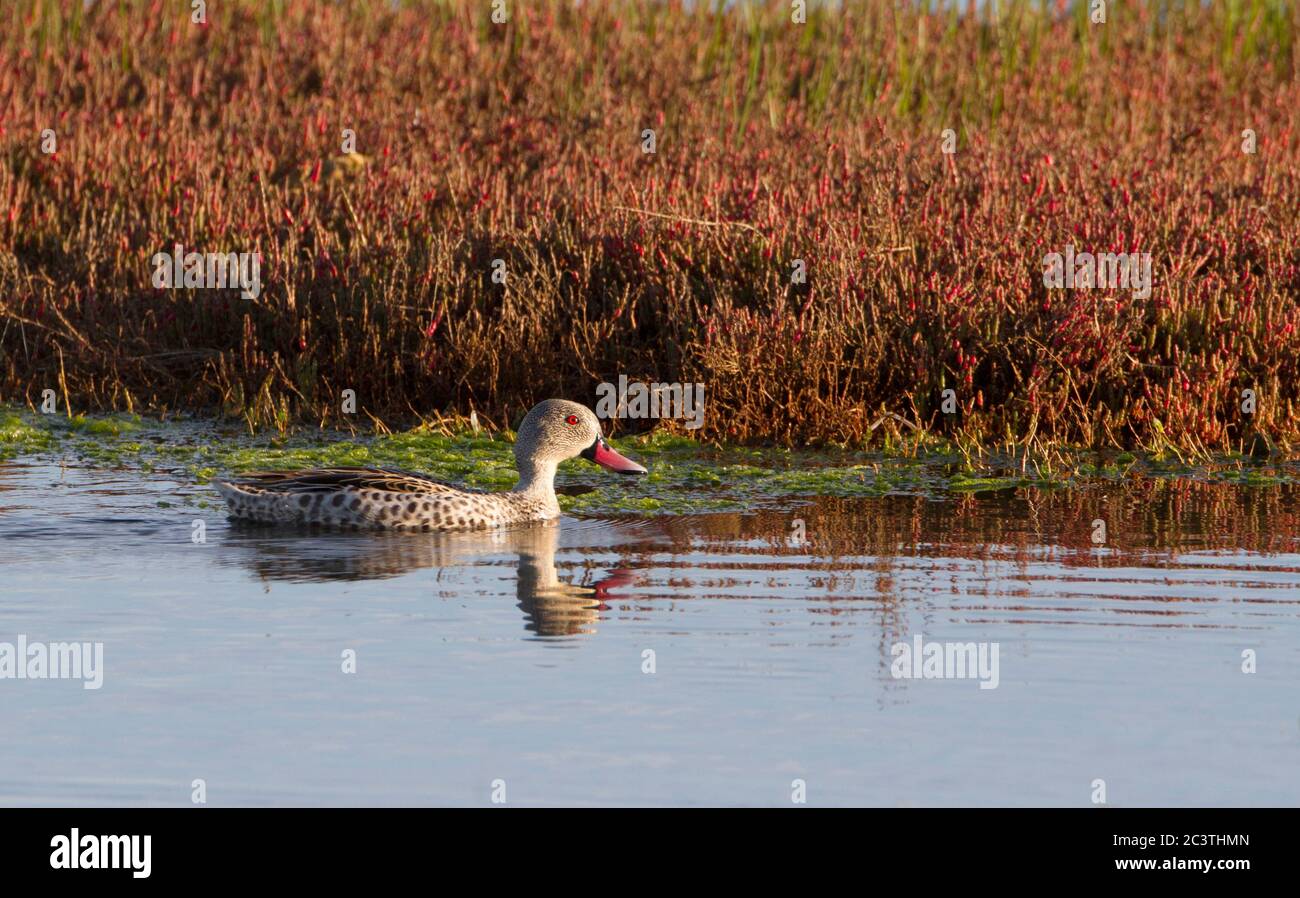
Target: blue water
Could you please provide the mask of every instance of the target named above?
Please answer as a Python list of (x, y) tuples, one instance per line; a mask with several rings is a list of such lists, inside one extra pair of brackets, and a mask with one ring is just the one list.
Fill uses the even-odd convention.
[[(0, 465), (0, 641), (102, 641), (103, 688), (88, 691), (76, 680), (0, 680), (0, 716), (11, 730), (0, 746), (0, 804), (189, 806), (199, 778), (209, 805), (491, 805), (494, 786), (507, 805), (791, 805), (795, 780), (803, 780), (808, 805), (1094, 805), (1095, 780), (1104, 780), (1107, 805), (1296, 805), (1300, 796), (1300, 574), (1294, 495), (1201, 486), (1174, 502), (1117, 494), (1108, 545), (1097, 549), (1071, 496), (994, 495), (943, 501), (904, 497), (791, 505), (790, 512), (615, 521), (565, 518), (556, 526), (489, 535), (335, 534), (230, 527), (205, 486), (27, 461)], [(902, 680), (891, 675), (891, 646), (921, 634), (925, 640), (998, 643), (999, 686), (980, 690), (977, 680)], [(805, 519), (809, 545), (789, 545), (792, 518)], [(1244, 649), (1256, 651), (1257, 672), (1242, 673)], [(344, 650), (356, 652), (356, 673), (342, 672)], [(206, 542), (193, 542), (193, 520), (204, 520)]]

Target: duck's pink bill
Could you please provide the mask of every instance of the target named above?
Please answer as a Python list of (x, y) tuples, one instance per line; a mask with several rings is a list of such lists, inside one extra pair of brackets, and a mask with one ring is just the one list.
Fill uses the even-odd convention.
[(623, 456), (608, 446), (603, 439), (596, 442), (592, 458), (594, 462), (612, 471), (629, 474), (644, 474), (648, 473), (645, 467)]

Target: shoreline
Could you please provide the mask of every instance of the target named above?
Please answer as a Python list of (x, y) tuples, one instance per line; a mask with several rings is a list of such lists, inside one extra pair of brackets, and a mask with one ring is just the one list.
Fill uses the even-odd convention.
[[(1034, 491), (1126, 489), (1149, 483), (1180, 482), (1252, 488), (1300, 485), (1300, 461), (1280, 455), (1267, 459), (1225, 455), (1198, 461), (1138, 453), (1061, 449), (1028, 460), (997, 453), (964, 453), (951, 444), (919, 440), (891, 451), (852, 449), (791, 450), (778, 447), (709, 445), (659, 430), (648, 434), (615, 436), (611, 441), (623, 452), (647, 465), (651, 475), (635, 483), (611, 482), (577, 460), (562, 464), (557, 484), (565, 512), (654, 516), (780, 508), (813, 497), (869, 498), (910, 495), (939, 499)], [(241, 433), (237, 424), (202, 418), (167, 421), (120, 415), (55, 418), (0, 406), (0, 460), (60, 458), (90, 467), (116, 467), (202, 485), (220, 474), (324, 466), (387, 467), (415, 471), (462, 486), (492, 491), (508, 489), (514, 484), (513, 433), (440, 423), (387, 433), (357, 434), (303, 427), (282, 435)]]

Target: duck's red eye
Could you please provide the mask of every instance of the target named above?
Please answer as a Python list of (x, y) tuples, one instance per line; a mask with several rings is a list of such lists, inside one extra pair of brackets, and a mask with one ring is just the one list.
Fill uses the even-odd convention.
[(571, 415), (566, 418), (568, 425), (577, 425), (579, 420), (577, 415)]

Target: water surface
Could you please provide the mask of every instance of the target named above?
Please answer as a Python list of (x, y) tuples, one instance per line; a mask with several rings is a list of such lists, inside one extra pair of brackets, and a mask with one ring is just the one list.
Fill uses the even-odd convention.
[[(1100, 778), (1109, 805), (1297, 805), (1300, 793), (1300, 561), (1294, 487), (1239, 488), (1182, 481), (1047, 492), (1020, 490), (958, 497), (792, 500), (784, 510), (643, 519), (563, 518), (558, 525), (486, 534), (338, 534), (232, 526), (215, 506), (209, 487), (126, 471), (74, 468), (29, 459), (0, 464), (0, 642), (90, 640), (104, 643), (104, 686), (86, 691), (78, 681), (1, 679), (0, 804), (190, 805), (193, 781), (203, 779), (209, 805), (490, 805), (496, 783), (510, 805), (791, 805), (793, 781), (804, 781), (808, 805), (1091, 805)], [(999, 683), (894, 678), (891, 646), (915, 639), (998, 645)], [(1094, 520), (1107, 521), (1105, 544), (1093, 544)], [(1255, 652), (1256, 673), (1243, 673), (1243, 651)], [(356, 673), (342, 672), (346, 650), (356, 653)]]

